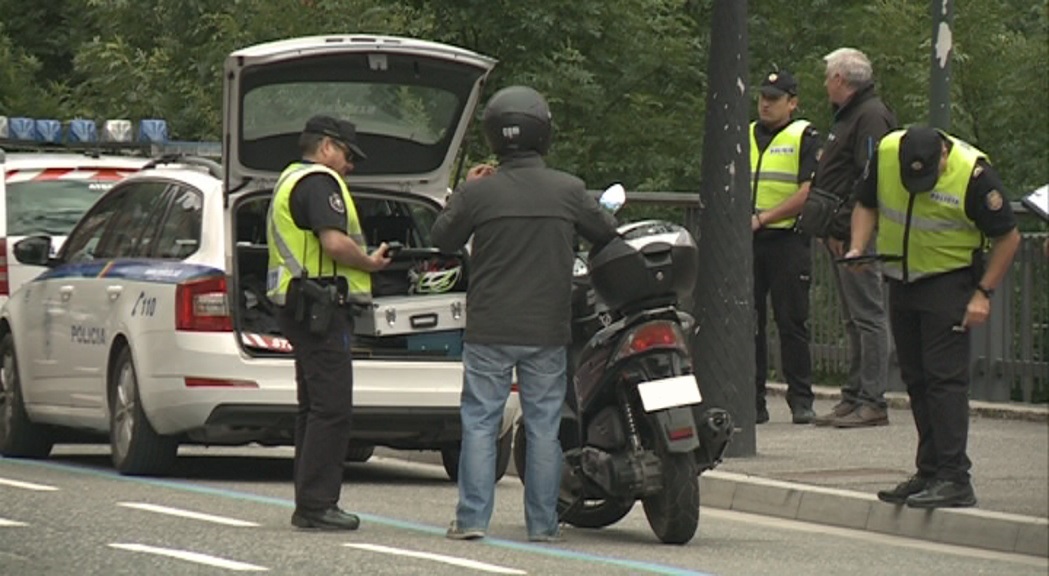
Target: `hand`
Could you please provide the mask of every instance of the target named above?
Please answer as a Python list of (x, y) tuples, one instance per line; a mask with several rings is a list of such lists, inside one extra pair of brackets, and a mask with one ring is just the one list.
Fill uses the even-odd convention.
[(466, 176), (467, 181), (478, 179), (491, 175), (496, 171), (495, 167), (489, 164), (478, 164), (469, 169)]
[(839, 258), (843, 256), (845, 250), (844, 245), (844, 241), (831, 237), (826, 238), (826, 245), (830, 250), (835, 257)]
[(369, 258), (372, 262), (372, 271), (376, 271), (381, 270), (390, 264), (391, 260), (388, 254), (389, 246), (385, 241), (380, 246), (369, 255)]
[(758, 214), (753, 214), (751, 220), (751, 231), (754, 232), (762, 228), (763, 226), (760, 215)]
[[(852, 272), (857, 273), (862, 272), (868, 268), (868, 264), (864, 263), (863, 264), (852, 263), (844, 265)], [(858, 257), (863, 255), (863, 253), (860, 249), (850, 248), (843, 256), (845, 259)]]
[(990, 301), (980, 290), (974, 292), (967, 306), (965, 316), (961, 325), (962, 329), (967, 329), (984, 324), (988, 319), (990, 311)]

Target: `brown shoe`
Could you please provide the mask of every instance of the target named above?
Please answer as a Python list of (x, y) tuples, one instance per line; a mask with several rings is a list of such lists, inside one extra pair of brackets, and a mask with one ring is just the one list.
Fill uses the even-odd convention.
[(830, 413), (815, 417), (811, 422), (816, 426), (830, 426), (834, 420), (849, 415), (856, 409), (856, 405), (852, 403), (843, 400), (836, 404)]
[(838, 428), (852, 428), (882, 426), (889, 424), (888, 415), (887, 411), (866, 405), (862, 405), (849, 414), (833, 420), (832, 425)]

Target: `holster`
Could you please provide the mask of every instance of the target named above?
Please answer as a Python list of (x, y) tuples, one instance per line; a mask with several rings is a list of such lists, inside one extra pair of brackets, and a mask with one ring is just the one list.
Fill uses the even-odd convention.
[(326, 334), (335, 315), (343, 312), (346, 300), (345, 296), (346, 292), (340, 290), (340, 285), (345, 286), (345, 281), (340, 282), (341, 278), (318, 278), (300, 277), (292, 280), (289, 286), (287, 298), (290, 305), (294, 306), (295, 320), (301, 323), (305, 321), (311, 334), (320, 335)]

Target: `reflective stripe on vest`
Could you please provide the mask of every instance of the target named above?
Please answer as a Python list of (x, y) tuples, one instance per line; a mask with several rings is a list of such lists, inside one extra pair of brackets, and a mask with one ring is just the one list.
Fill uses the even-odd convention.
[[(965, 213), (965, 197), (973, 171), (978, 160), (987, 156), (963, 141), (948, 136), (953, 144), (947, 160), (947, 167), (931, 191), (912, 195), (904, 187), (900, 174), (899, 149), (901, 138), (905, 131), (899, 130), (884, 136), (878, 147), (878, 234), (876, 244), (878, 254), (901, 255), (905, 258), (900, 262), (887, 262), (882, 266), (885, 276), (906, 282), (914, 281), (924, 277), (967, 267), (972, 264), (973, 251), (983, 246), (983, 235)], [(913, 196), (913, 203), (908, 216), (908, 206)]]
[[(796, 120), (776, 134), (763, 152), (759, 150), (756, 137), (756, 122), (750, 124), (750, 155), (751, 181), (754, 206), (757, 212), (767, 211), (782, 203), (795, 193), (799, 189), (798, 176), (800, 165), (801, 142), (804, 132), (810, 123), (803, 120)], [(788, 229), (793, 227), (796, 221), (796, 216), (767, 224), (765, 228), (777, 228)]]
[(339, 174), (324, 165), (309, 163), (294, 163), (287, 167), (279, 177), (269, 209), (267, 229), (267, 241), (269, 249), (269, 261), (267, 279), (267, 297), (276, 304), (284, 306), (291, 279), (301, 276), (304, 269), (309, 277), (338, 276), (345, 278), (349, 288), (349, 297), (353, 302), (366, 303), (371, 301), (371, 278), (369, 273), (346, 266), (338, 266), (330, 257), (324, 256), (320, 241), (312, 231), (300, 229), (295, 223), (291, 211), (291, 193), (297, 183), (305, 176), (315, 173), (329, 174), (338, 182), (347, 218), (347, 233), (363, 250), (368, 251), (354, 204), (344, 180)]

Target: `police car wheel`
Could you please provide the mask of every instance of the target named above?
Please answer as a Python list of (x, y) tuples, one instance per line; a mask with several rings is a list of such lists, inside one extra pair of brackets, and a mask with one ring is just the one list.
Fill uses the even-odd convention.
[(49, 429), (43, 426), (32, 423), (26, 412), (21, 390), (21, 384), (13, 338), (12, 334), (6, 334), (0, 342), (0, 359), (2, 366), (0, 373), (0, 453), (5, 457), (45, 458), (50, 454), (53, 444)]
[[(498, 439), (496, 459), (495, 481), (498, 482), (506, 473), (508, 469), (512, 454), (513, 431), (512, 429)], [(448, 476), (453, 482), (458, 480), (458, 469), (461, 452), (461, 448), (458, 442), (455, 446), (442, 448), (441, 452), (442, 464)]]
[(165, 475), (174, 467), (178, 445), (176, 438), (159, 435), (149, 423), (141, 404), (136, 373), (129, 348), (125, 346), (118, 354), (110, 374), (110, 441), (113, 464), (120, 473), (128, 475)]

